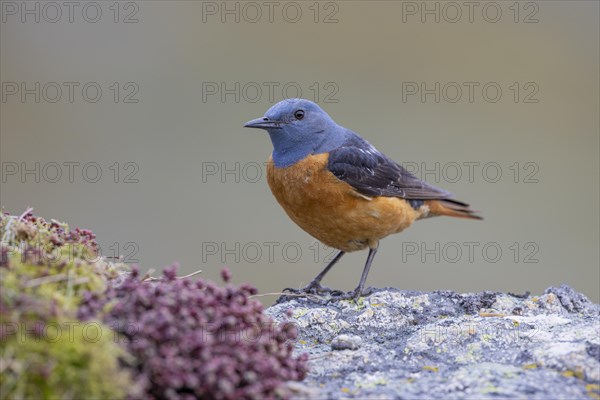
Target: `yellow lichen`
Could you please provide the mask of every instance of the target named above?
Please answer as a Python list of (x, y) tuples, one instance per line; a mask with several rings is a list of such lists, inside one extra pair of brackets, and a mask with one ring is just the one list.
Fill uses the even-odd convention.
[(537, 369), (539, 367), (536, 363), (532, 363), (530, 364), (526, 364), (522, 366), (522, 368), (527, 370), (528, 369)]

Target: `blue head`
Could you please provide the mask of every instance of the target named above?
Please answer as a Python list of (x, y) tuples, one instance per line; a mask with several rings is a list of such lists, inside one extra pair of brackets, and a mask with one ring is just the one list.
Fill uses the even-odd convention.
[(327, 152), (338, 147), (347, 139), (351, 132), (336, 124), (331, 117), (316, 104), (311, 101), (303, 99), (287, 99), (276, 104), (267, 111), (264, 116), (247, 122), (244, 127), (264, 129), (268, 132), (274, 148), (273, 155), (274, 164), (278, 167), (286, 167), (292, 165), (310, 155)]

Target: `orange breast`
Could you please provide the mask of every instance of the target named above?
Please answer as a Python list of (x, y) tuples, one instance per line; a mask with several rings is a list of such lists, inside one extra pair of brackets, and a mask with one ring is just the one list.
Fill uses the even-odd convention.
[(403, 199), (391, 197), (367, 197), (360, 194), (351, 186), (335, 177), (327, 168), (328, 154), (319, 154), (310, 156), (292, 166), (284, 168), (275, 168), (271, 157), (267, 164), (267, 180), (272, 192), (289, 217), (305, 231), (326, 245), (348, 252), (376, 246), (379, 239), (406, 229), (413, 221), (421, 216), (421, 212), (415, 210)]

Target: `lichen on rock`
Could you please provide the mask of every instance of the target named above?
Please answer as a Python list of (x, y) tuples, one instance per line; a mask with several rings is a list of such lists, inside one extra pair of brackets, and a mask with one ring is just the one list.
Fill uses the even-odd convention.
[[(299, 331), (297, 350), (309, 354), (310, 371), (302, 385), (294, 384), (298, 398), (439, 398), (454, 399), (519, 398), (542, 399), (557, 398), (580, 399), (598, 398), (600, 394), (600, 306), (591, 302), (583, 295), (564, 285), (550, 288), (539, 296), (515, 295), (493, 292), (461, 294), (446, 290), (428, 293), (390, 289), (379, 289), (369, 296), (353, 301), (321, 303), (302, 298), (290, 299), (267, 309), (267, 313), (277, 320), (297, 324)], [(333, 350), (332, 345), (340, 336), (361, 337), (361, 346), (354, 349)]]

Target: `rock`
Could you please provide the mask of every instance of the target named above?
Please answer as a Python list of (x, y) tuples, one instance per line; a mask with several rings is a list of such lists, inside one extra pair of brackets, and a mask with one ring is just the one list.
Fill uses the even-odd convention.
[(355, 335), (349, 335), (344, 334), (336, 336), (332, 341), (331, 346), (332, 350), (355, 350), (359, 348), (362, 343), (362, 337)]
[(440, 291), (429, 293), (391, 289), (376, 289), (371, 295), (352, 301), (329, 303), (301, 298), (289, 299), (266, 310), (269, 315), (279, 322), (291, 322), (297, 326), (299, 334), (295, 344), (297, 353), (309, 353), (310, 371), (306, 379), (294, 389), (298, 398), (398, 398), (493, 399), (510, 398), (546, 399), (552, 398), (587, 399), (600, 397), (600, 306), (591, 302), (583, 295), (564, 285), (550, 288), (538, 296), (485, 292), (473, 294), (461, 294), (449, 291)]

